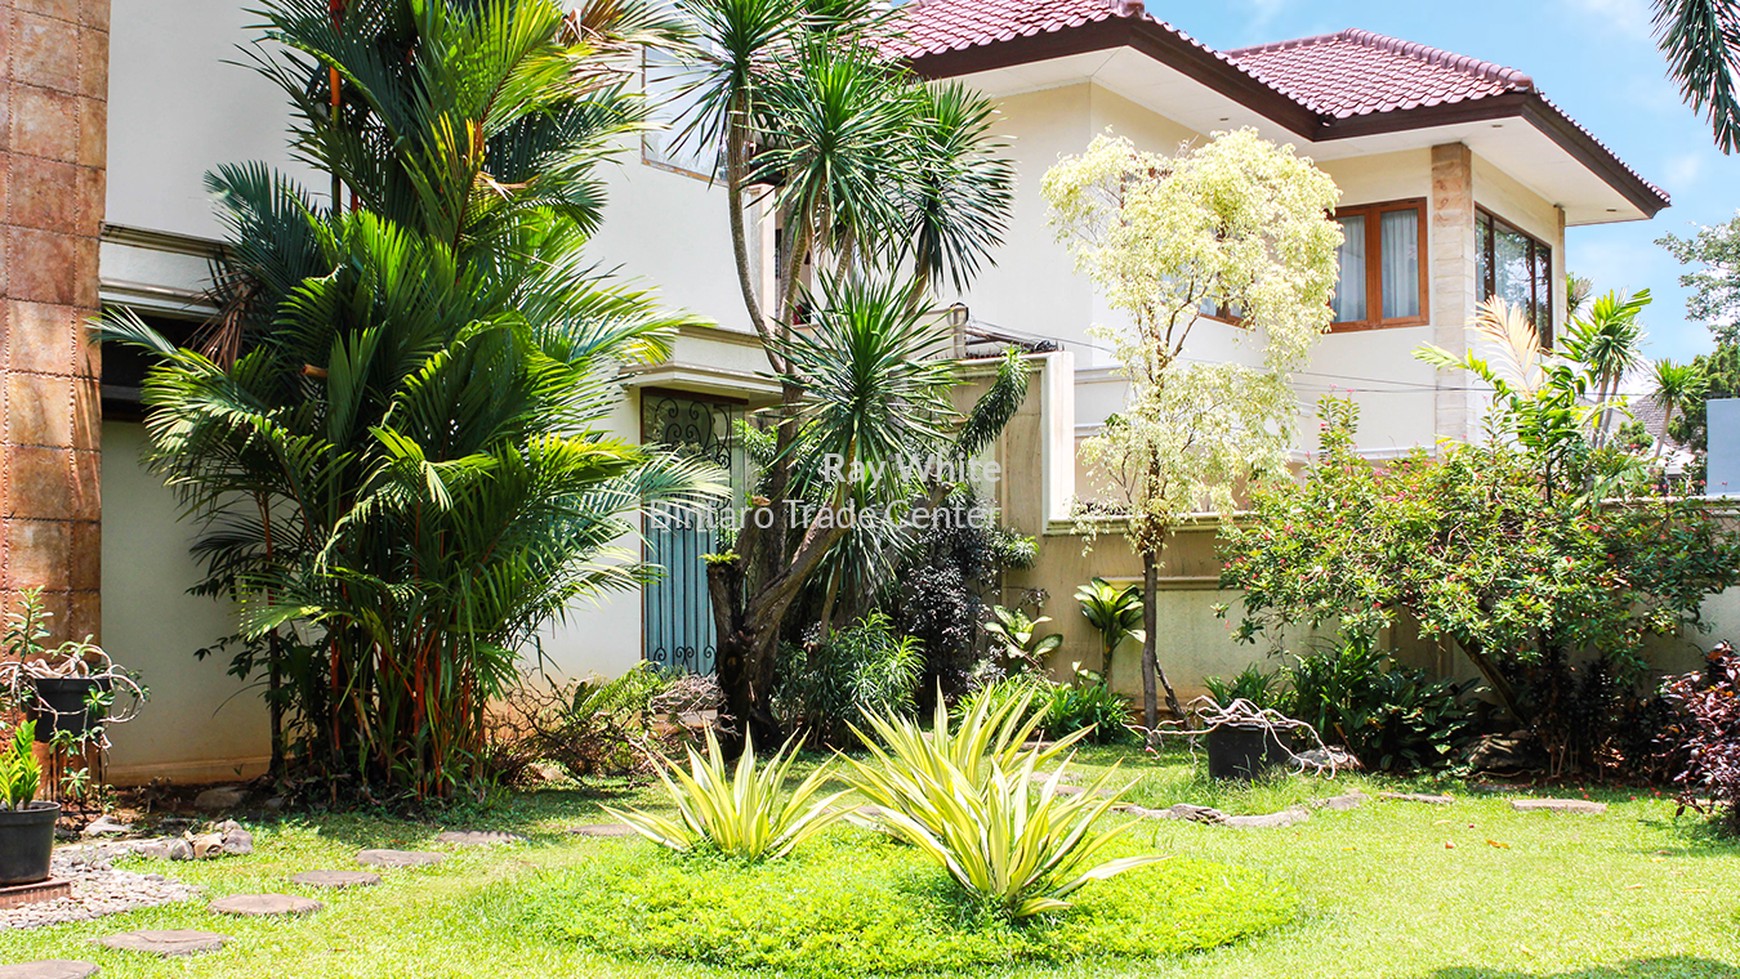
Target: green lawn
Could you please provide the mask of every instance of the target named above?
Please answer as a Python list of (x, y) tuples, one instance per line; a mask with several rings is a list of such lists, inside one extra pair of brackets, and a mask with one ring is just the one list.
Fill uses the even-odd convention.
[[(1129, 835), (1133, 844), (1250, 870), (1301, 896), (1297, 920), (1231, 946), (1167, 958), (979, 973), (1022, 976), (1307, 977), (1553, 977), (1594, 979), (1740, 976), (1740, 846), (1715, 840), (1694, 815), (1676, 819), (1671, 801), (1622, 791), (1590, 791), (1611, 808), (1600, 816), (1515, 813), (1504, 796), (1478, 794), (1457, 783), (1413, 783), (1407, 788), (1449, 791), (1459, 800), (1449, 808), (1374, 800), (1351, 812), (1317, 811), (1307, 823), (1288, 829), (1242, 830), (1168, 822), (1142, 822)], [(466, 828), (499, 828), (527, 834), (530, 844), (501, 849), (460, 850), (434, 869), (390, 871), (379, 888), (320, 893), (328, 908), (301, 920), (245, 920), (212, 916), (197, 902), (30, 932), (0, 932), (0, 963), (47, 957), (86, 958), (104, 965), (106, 975), (223, 977), (720, 976), (738, 974), (679, 961), (614, 960), (589, 951), (562, 928), (563, 904), (587, 901), (582, 884), (600, 863), (641, 861), (643, 841), (573, 838), (565, 827), (601, 819), (599, 803), (658, 802), (651, 793), (600, 796), (547, 790), (515, 797)], [(367, 846), (420, 847), (441, 827), (346, 815), (258, 826), (255, 855), (204, 864), (133, 864), (207, 886), (213, 895), (266, 891), (299, 892), (284, 879), (304, 869), (352, 868), (354, 851)], [(1202, 783), (1183, 755), (1152, 762), (1131, 754), (1124, 773), (1137, 783), (1131, 799), (1149, 807), (1189, 800), (1236, 812), (1262, 812), (1356, 788), (1374, 793), (1393, 786), (1367, 778), (1284, 779), (1241, 791)], [(141, 927), (217, 929), (236, 938), (227, 949), (191, 960), (166, 962), (93, 947), (91, 937)], [(1099, 750), (1084, 754), (1090, 768), (1110, 763), (1119, 753)], [(674, 886), (688, 879), (671, 868)]]

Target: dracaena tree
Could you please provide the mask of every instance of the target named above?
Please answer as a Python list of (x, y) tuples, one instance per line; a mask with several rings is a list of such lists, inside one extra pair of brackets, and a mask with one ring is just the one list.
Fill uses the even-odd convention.
[(264, 7), (253, 67), (284, 90), (294, 110), (292, 140), (303, 162), (331, 178), (327, 200), (260, 165), (225, 166), (208, 176), (230, 239), (217, 276), (226, 314), (200, 345), (178, 348), (126, 314), (107, 321), (107, 337), (140, 345), (157, 356), (143, 386), (151, 464), (181, 496), (208, 573), (202, 590), (239, 602), (243, 635), (265, 649), (239, 666), (267, 671), (300, 759), (347, 799), (448, 795), (479, 775), (486, 706), (513, 675), (522, 647), (578, 598), (643, 581), (651, 570), (614, 549), (649, 503), (679, 505), (715, 491), (710, 472), (605, 435), (619, 365), (661, 355), (680, 317), (659, 311), (650, 296), (600, 275), (581, 254), (604, 204), (596, 169), (612, 147), (641, 126), (641, 107), (622, 87), (641, 46), (669, 33), (645, 7), (603, 0), (567, 14), (554, 0), (276, 0)]
[[(1130, 388), (1127, 406), (1080, 448), (1099, 502), (1117, 509), (1116, 523), (1143, 562), (1143, 653), (1144, 725), (1152, 730), (1158, 721), (1157, 681), (1175, 715), (1183, 711), (1156, 657), (1158, 569), (1171, 532), (1195, 511), (1233, 510), (1235, 487), (1256, 473), (1281, 468), (1298, 413), (1289, 380), (1329, 324), (1340, 230), (1328, 217), (1340, 195), (1329, 177), (1291, 151), (1243, 130), (1220, 135), (1171, 157), (1139, 150), (1126, 140), (1102, 135), (1080, 156), (1067, 158), (1046, 174), (1043, 189), (1058, 233), (1111, 308), (1125, 315), (1128, 326), (1101, 331), (1115, 346)], [(1235, 311), (1241, 324), (1237, 338), (1258, 348), (1255, 365), (1193, 361), (1186, 347), (1207, 309)]]
[[(1012, 167), (998, 155), (991, 103), (959, 86), (924, 84), (887, 50), (899, 27), (870, 0), (678, 0), (674, 9), (695, 29), (695, 44), (681, 76), (689, 83), (695, 109), (677, 121), (677, 139), (717, 155), (744, 309), (783, 388), (780, 404), (765, 416), (771, 434), (755, 496), (727, 551), (713, 557), (708, 569), (722, 689), (738, 730), (773, 737), (771, 702), (780, 636), (794, 602), (850, 529), (837, 515), (851, 503), (898, 491), (884, 482), (849, 479), (850, 467), (814, 467), (818, 452), (866, 465), (945, 449), (958, 422), (945, 408), (946, 370), (922, 366), (945, 352), (947, 339), (927, 307), (930, 288), (940, 280), (964, 287), (1001, 239), (1011, 204)], [(778, 229), (771, 289), (762, 290), (751, 228), (768, 220)]]

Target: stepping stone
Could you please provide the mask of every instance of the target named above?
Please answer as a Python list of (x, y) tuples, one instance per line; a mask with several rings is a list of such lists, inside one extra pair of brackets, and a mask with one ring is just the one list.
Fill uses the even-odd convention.
[(166, 957), (190, 955), (219, 950), (231, 939), (227, 935), (195, 930), (180, 929), (176, 930), (142, 930), (117, 934), (98, 939), (97, 943), (112, 949), (143, 952)]
[(1336, 811), (1346, 811), (1358, 808), (1369, 798), (1364, 793), (1357, 790), (1321, 800), (1316, 804), (1321, 807)]
[(635, 830), (626, 824), (618, 823), (601, 823), (582, 825), (569, 829), (569, 834), (600, 838), (625, 837), (636, 835)]
[(0, 966), (0, 979), (83, 979), (96, 974), (100, 968), (93, 963), (76, 960), (62, 960), (56, 959)]
[(403, 868), (429, 866), (443, 862), (446, 858), (446, 854), (423, 851), (406, 851), (387, 849), (370, 849), (359, 852), (356, 859), (360, 864), (393, 868)]
[(1454, 803), (1454, 798), (1448, 795), (1387, 792), (1379, 792), (1379, 799), (1408, 802), (1431, 805), (1450, 805)]
[(1513, 809), (1520, 812), (1533, 812), (1540, 811), (1588, 814), (1598, 814), (1605, 813), (1607, 809), (1606, 804), (1587, 800), (1563, 799), (1552, 799), (1522, 799), (1512, 800), (1510, 804)]
[(345, 888), (361, 886), (373, 886), (381, 883), (381, 877), (373, 873), (357, 871), (317, 870), (298, 874), (290, 878), (291, 882), (307, 886), (331, 888)]
[(1122, 806), (1122, 811), (1142, 818), (1180, 820), (1209, 824), (1221, 824), (1228, 818), (1218, 810), (1208, 807), (1180, 803), (1165, 809), (1155, 810), (1133, 805)]
[(1293, 808), (1270, 814), (1242, 816), (1226, 816), (1221, 825), (1238, 828), (1283, 828), (1292, 826), (1305, 821), (1309, 818), (1309, 812), (1303, 809)]
[(215, 913), (243, 916), (276, 916), (308, 914), (322, 909), (325, 905), (318, 900), (283, 894), (260, 894), (256, 895), (231, 895), (211, 902), (207, 909)]
[(447, 831), (439, 834), (436, 838), (437, 842), (466, 846), (484, 846), (510, 844), (525, 842), (525, 837), (513, 833), (486, 831)]

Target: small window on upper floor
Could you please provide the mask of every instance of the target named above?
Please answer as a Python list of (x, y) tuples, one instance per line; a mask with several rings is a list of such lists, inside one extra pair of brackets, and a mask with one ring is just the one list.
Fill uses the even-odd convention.
[(1421, 265), (1426, 248), (1425, 202), (1421, 199), (1342, 208), (1334, 216), (1344, 231), (1344, 242), (1338, 251), (1339, 281), (1332, 303), (1334, 315), (1333, 329), (1346, 330), (1425, 324), (1428, 297)]
[(701, 70), (684, 64), (667, 52), (649, 49), (643, 59), (644, 90), (649, 109), (649, 120), (655, 127), (642, 135), (642, 156), (645, 163), (704, 179), (712, 179), (720, 169), (720, 153), (717, 147), (704, 141), (696, 123), (699, 100), (698, 84), (704, 77)]
[(1487, 211), (1477, 210), (1476, 227), (1477, 288), (1482, 300), (1496, 296), (1525, 311), (1535, 325), (1542, 345), (1550, 349), (1553, 343), (1553, 281), (1551, 248)]

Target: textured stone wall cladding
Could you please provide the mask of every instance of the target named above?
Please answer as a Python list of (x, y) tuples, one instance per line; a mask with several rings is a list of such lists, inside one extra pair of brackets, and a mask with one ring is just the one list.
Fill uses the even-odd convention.
[[(1475, 277), (1477, 269), (1474, 241), (1475, 212), (1472, 153), (1465, 144), (1438, 145), (1432, 148), (1429, 254), (1428, 261), (1433, 343), (1456, 352), (1467, 346), (1465, 329), (1477, 306)], [(1438, 372), (1440, 388), (1436, 393), (1435, 434), (1441, 437), (1469, 438), (1475, 430), (1478, 406), (1454, 372)]]
[(0, 0), (0, 462), (0, 596), (10, 603), (20, 588), (42, 586), (48, 608), (55, 613), (56, 639), (99, 632), (99, 541), (100, 361), (83, 327), (98, 305), (98, 245), (104, 213), (110, 0)]

